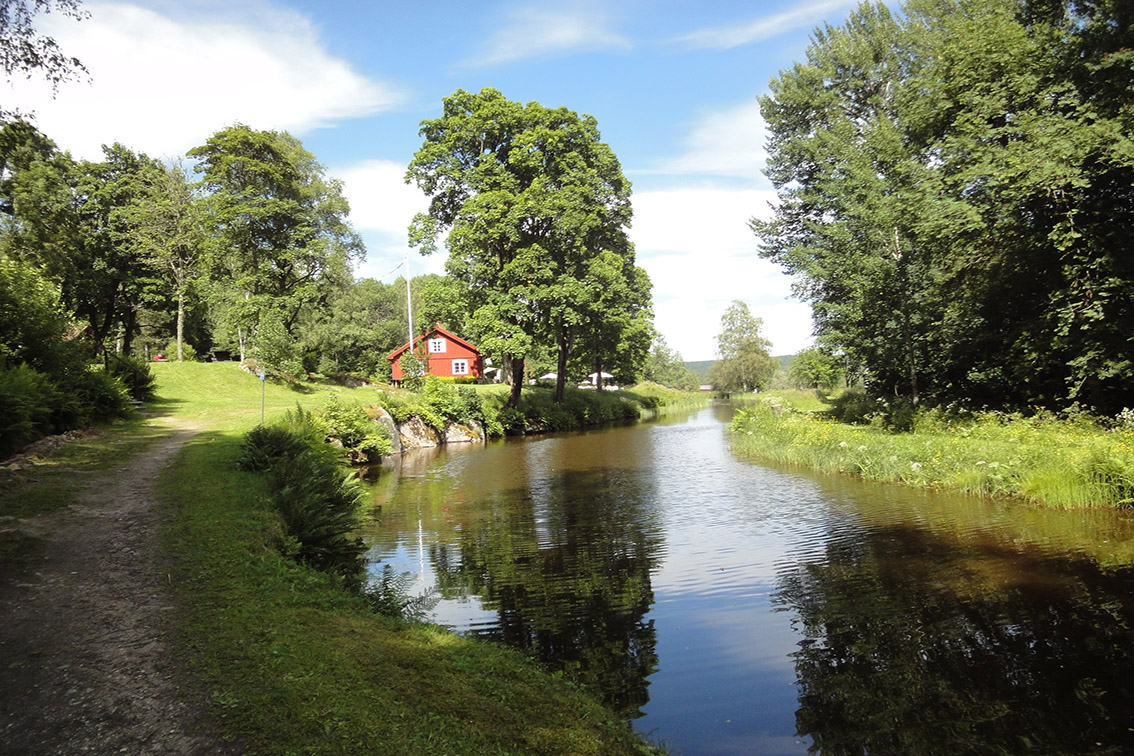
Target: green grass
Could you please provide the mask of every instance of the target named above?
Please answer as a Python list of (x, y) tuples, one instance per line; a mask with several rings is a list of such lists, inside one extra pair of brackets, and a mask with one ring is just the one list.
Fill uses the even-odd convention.
[(800, 411), (783, 397), (771, 396), (738, 412), (731, 429), (732, 448), (740, 455), (807, 467), (821, 472), (855, 474), (865, 479), (952, 490), (988, 497), (1016, 497), (1055, 508), (1134, 506), (1134, 433), (1126, 429), (1107, 430), (1088, 420), (1067, 421), (1044, 415), (1028, 417), (990, 412), (962, 419), (931, 412), (918, 415), (913, 433), (891, 433), (877, 427), (837, 423), (814, 412)]
[[(207, 686), (226, 734), (261, 754), (637, 754), (655, 752), (624, 723), (590, 697), (511, 650), (464, 638), (434, 627), (406, 624), (377, 615), (331, 577), (294, 563), (278, 553), (283, 529), (267, 502), (263, 478), (235, 469), (242, 434), (260, 422), (260, 381), (229, 364), (168, 364), (158, 368), (160, 406), (205, 428), (162, 475), (159, 490), (170, 521), (166, 534), (170, 579), (181, 601), (181, 643), (190, 664)], [(296, 406), (319, 407), (328, 388), (298, 391), (269, 383), (263, 387), (267, 421)], [(373, 388), (341, 391), (345, 398), (370, 404), (378, 392)]]
[(264, 754), (629, 754), (649, 752), (625, 724), (565, 682), (546, 673), (515, 652), (424, 625), (406, 625), (371, 613), (361, 600), (342, 590), (333, 578), (298, 565), (280, 556), (275, 547), (280, 527), (265, 503), (263, 483), (257, 476), (234, 469), (238, 437), (229, 431), (200, 434), (162, 479), (162, 493), (176, 517), (168, 533), (175, 561), (171, 574), (184, 608), (182, 634), (195, 669), (208, 685), (227, 734)]
[[(261, 381), (232, 363), (170, 363), (153, 364), (159, 395), (146, 409), (157, 418), (139, 417), (107, 429), (102, 435), (70, 443), (34, 472), (35, 482), (17, 485), (0, 500), (0, 515), (26, 516), (72, 503), (86, 472), (111, 468), (169, 432), (161, 414), (201, 429), (158, 480), (159, 501), (165, 517), (163, 568), (178, 598), (179, 653), (204, 684), (224, 732), (255, 754), (549, 754), (645, 754), (658, 752), (616, 716), (579, 689), (512, 650), (463, 637), (430, 626), (408, 624), (378, 615), (337, 580), (281, 556), (283, 528), (267, 500), (264, 477), (235, 469), (242, 435), (260, 423), (262, 389), (265, 420), (270, 423), (298, 405), (318, 410), (330, 392), (362, 405), (374, 404), (381, 395), (376, 387), (345, 389), (325, 384), (296, 387)], [(36, 542), (13, 531), (0, 536), (0, 562), (5, 569), (28, 570), (41, 558)], [(476, 387), (490, 397), (506, 398), (506, 387)]]

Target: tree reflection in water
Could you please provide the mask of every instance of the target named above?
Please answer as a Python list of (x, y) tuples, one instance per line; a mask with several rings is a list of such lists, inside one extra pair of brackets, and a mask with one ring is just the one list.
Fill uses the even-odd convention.
[(568, 471), (544, 479), (540, 488), (496, 491), (489, 515), (471, 518), (442, 537), (444, 541), (430, 548), (430, 559), (443, 597), (478, 596), (483, 607), (497, 613), (496, 625), (470, 629), (470, 633), (519, 647), (598, 694), (608, 706), (627, 718), (639, 717), (648, 697), (646, 678), (657, 669), (655, 623), (644, 619), (654, 600), (649, 573), (656, 564), (661, 541), (632, 486), (619, 485), (617, 470)]
[(1088, 560), (1074, 561), (987, 544), (959, 546), (924, 530), (893, 527), (874, 530), (859, 540), (829, 543), (823, 558), (795, 565), (781, 575), (777, 602), (795, 613), (802, 640), (794, 656), (800, 691), (796, 732), (813, 739), (812, 752), (830, 756), (873, 754), (1134, 754), (1134, 615), (1134, 569), (1102, 570)]

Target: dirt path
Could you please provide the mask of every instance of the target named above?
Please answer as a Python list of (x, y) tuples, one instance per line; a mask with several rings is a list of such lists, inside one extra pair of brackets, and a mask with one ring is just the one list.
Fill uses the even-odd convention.
[(39, 561), (30, 570), (0, 575), (0, 755), (128, 754), (135, 756), (239, 753), (233, 746), (219, 740), (210, 724), (199, 692), (186, 692), (186, 676), (172, 657), (168, 643), (174, 617), (173, 600), (157, 558), (159, 523), (154, 503), (153, 482), (196, 430), (171, 426), (168, 434), (145, 452), (110, 469), (84, 477), (77, 504), (18, 522), (22, 534), (42, 542)]

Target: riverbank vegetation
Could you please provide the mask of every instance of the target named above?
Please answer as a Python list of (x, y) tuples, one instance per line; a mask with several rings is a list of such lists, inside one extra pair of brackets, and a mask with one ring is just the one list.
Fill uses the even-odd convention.
[[(733, 450), (740, 455), (832, 473), (848, 473), (872, 480), (952, 490), (989, 497), (1016, 497), (1052, 507), (1134, 507), (1134, 423), (1128, 412), (1106, 425), (1088, 414), (973, 412), (897, 408), (874, 403), (859, 392), (850, 392), (823, 410), (803, 409), (782, 395), (768, 394), (738, 410), (730, 428)], [(840, 422), (838, 416), (851, 420), (849, 405), (873, 407), (873, 412), (856, 416), (861, 422)]]
[(320, 554), (305, 560), (298, 542), (288, 549), (290, 529), (271, 500), (288, 482), (239, 469), (239, 460), (249, 458), (245, 434), (256, 425), (263, 400), (270, 425), (290, 421), (295, 436), (314, 438), (325, 432), (316, 419), (328, 390), (345, 402), (376, 395), (374, 388), (297, 390), (282, 384), (264, 384), (232, 363), (184, 364), (157, 365), (159, 407), (206, 427), (163, 475), (159, 486), (171, 520), (167, 533), (171, 579), (182, 604), (181, 640), (189, 663), (205, 682), (228, 735), (262, 754), (435, 754), (644, 754), (656, 752), (622, 721), (565, 680), (546, 673), (517, 652), (384, 615), (380, 606), (349, 586), (341, 570), (317, 570)]

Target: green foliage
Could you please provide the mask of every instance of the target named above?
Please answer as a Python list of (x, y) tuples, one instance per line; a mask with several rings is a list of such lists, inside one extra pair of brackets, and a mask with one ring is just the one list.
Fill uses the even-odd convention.
[(803, 351), (794, 357), (788, 369), (788, 378), (797, 388), (820, 388), (829, 390), (834, 388), (840, 381), (842, 372), (840, 367), (838, 358), (826, 350), (819, 348), (811, 348)]
[(237, 468), (251, 472), (264, 472), (279, 464), (296, 456), (309, 446), (310, 440), (284, 424), (259, 425), (245, 435), (241, 444), (240, 455), (237, 461)]
[(240, 342), (257, 337), (258, 329), (269, 329), (259, 337), (267, 340), (273, 368), (297, 376), (301, 360), (295, 343), (300, 323), (350, 282), (349, 262), (362, 257), (362, 242), (346, 221), (349, 211), (340, 182), (325, 177), (325, 169), (298, 139), (285, 132), (257, 131), (241, 124), (217, 132), (187, 154), (198, 161), (194, 169), (202, 175), (208, 239), (204, 259), (210, 275), (210, 291), (218, 314)]
[(346, 404), (335, 394), (329, 395), (321, 412), (322, 420), (326, 427), (328, 436), (342, 444), (352, 462), (364, 462), (377, 463), (382, 456), (388, 456), (393, 450), (392, 441), (386, 428), (373, 420), (359, 404)]
[(1134, 498), (1134, 434), (1124, 430), (1106, 429), (1089, 417), (1057, 417), (1046, 412), (1027, 417), (1017, 413), (917, 410), (906, 404), (877, 411), (869, 425), (851, 425), (828, 419), (821, 413), (801, 413), (770, 395), (737, 412), (730, 428), (733, 449), (740, 454), (809, 467), (821, 471), (854, 474), (872, 480), (899, 482), (915, 486), (951, 489), (982, 496), (1018, 497), (1054, 507), (1130, 507)]
[(397, 573), (391, 565), (383, 565), (381, 577), (365, 586), (362, 594), (372, 609), (379, 614), (412, 622), (425, 622), (442, 597), (433, 589), (421, 595), (412, 595), (409, 590), (416, 577), (411, 573)]
[[(427, 254), (435, 251), (439, 237), (447, 230), (448, 274), (466, 290), (472, 314), (467, 326), (480, 347), (510, 366), (516, 377), (508, 404), (515, 406), (520, 400), (524, 359), (540, 344), (556, 350), (559, 363), (557, 397), (562, 402), (567, 364), (575, 344), (591, 363), (633, 362), (648, 348), (649, 280), (636, 266), (626, 231), (631, 218), (630, 185), (609, 145), (602, 143), (595, 119), (566, 110), (508, 101), (494, 88), (474, 94), (459, 90), (443, 100), (443, 117), (422, 122), (423, 143), (408, 167), (406, 180), (415, 182), (431, 199), (429, 213), (416, 216), (410, 229), (411, 242)], [(620, 357), (619, 346), (629, 351)]]
[(356, 588), (360, 585), (363, 547), (359, 540), (348, 535), (357, 528), (357, 514), (364, 492), (352, 474), (344, 470), (337, 451), (326, 443), (327, 425), (310, 411), (298, 406), (273, 428), (260, 427), (248, 433), (243, 440), (238, 466), (248, 471), (267, 471), (271, 501), (282, 520), (285, 530), (284, 552), (317, 569), (337, 575)]
[(0, 364), (14, 365), (24, 363), (35, 369), (59, 378), (84, 370), (87, 360), (78, 343), (63, 339), (70, 323), (61, 303), (59, 289), (31, 265), (8, 259), (0, 259)]
[(139, 401), (147, 401), (155, 398), (156, 381), (149, 363), (140, 358), (130, 357), (111, 356), (108, 360), (106, 367), (107, 372), (119, 380), (126, 389), (130, 397)]
[(865, 369), (868, 387), (878, 395), (902, 394), (915, 404), (928, 395), (933, 402), (1016, 407), (1085, 404), (1107, 415), (1121, 410), (1134, 374), (1128, 348), (1134, 313), (1129, 296), (1134, 272), (1123, 231), (1134, 219), (1134, 113), (1118, 78), (1128, 81), (1129, 24), (1119, 4), (1059, 2), (1021, 5), (1014, 0), (910, 1), (896, 12), (880, 4), (863, 4), (840, 26), (817, 29), (805, 60), (775, 78), (760, 105), (770, 133), (768, 174), (781, 195), (773, 221), (752, 223), (761, 240), (761, 253), (797, 278), (797, 293), (811, 303), (820, 339)]
[[(67, 387), (76, 401), (72, 405), (76, 421), (68, 427), (78, 427), (89, 422), (103, 422), (124, 416), (129, 409), (128, 390), (118, 378), (104, 369), (93, 368), (84, 372), (72, 383), (68, 383)], [(64, 406), (65, 411), (70, 408)]]
[(13, 367), (0, 367), (0, 460), (15, 453), (31, 442), (54, 431), (57, 425), (55, 416), (61, 403), (55, 384), (43, 374), (24, 364)]
[(746, 304), (738, 300), (730, 305), (722, 316), (721, 331), (717, 337), (718, 360), (710, 368), (710, 381), (717, 390), (726, 392), (739, 391), (744, 392), (767, 388), (779, 364), (769, 355), (770, 342), (761, 335), (762, 320), (751, 315)]
[(296, 341), (288, 332), (279, 313), (273, 310), (266, 310), (260, 313), (256, 354), (258, 364), (271, 375), (288, 380), (294, 380), (305, 373)]
[(411, 348), (403, 354), (399, 361), (403, 376), (402, 385), (410, 391), (419, 391), (423, 389), (428, 372), (428, 355)]
[(698, 390), (701, 381), (698, 375), (692, 370), (687, 368), (680, 354), (669, 348), (664, 337), (656, 333), (643, 369), (643, 380), (687, 391), (693, 391)]
[(353, 474), (343, 470), (335, 454), (328, 454), (325, 448), (309, 446), (297, 455), (282, 460), (269, 470), (269, 488), (274, 506), (279, 511), (286, 529), (288, 544), (285, 549), (302, 562), (322, 571), (341, 576), (351, 586), (358, 587), (364, 547), (360, 539), (349, 536), (358, 527), (358, 511), (365, 493)]

